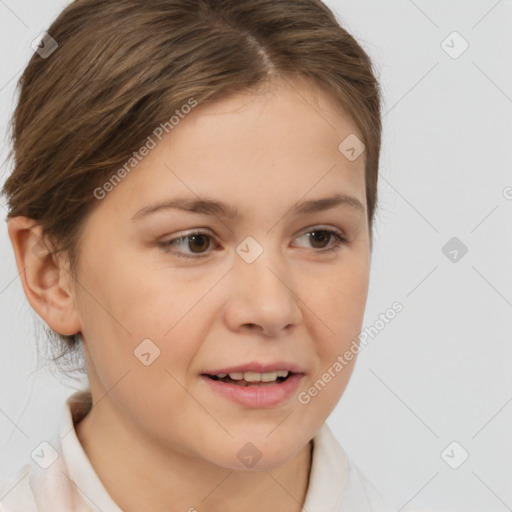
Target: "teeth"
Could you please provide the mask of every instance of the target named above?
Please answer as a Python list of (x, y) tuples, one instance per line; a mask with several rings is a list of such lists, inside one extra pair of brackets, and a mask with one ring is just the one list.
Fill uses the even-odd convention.
[(277, 378), (278, 377), (277, 372), (268, 372), (270, 373), (265, 373), (257, 374), (255, 375), (259, 375), (260, 378), (254, 380), (260, 380), (263, 382), (268, 382), (275, 381)]
[[(243, 380), (247, 382), (270, 382), (274, 381), (279, 377), (287, 377), (290, 371), (283, 370), (278, 371), (262, 373), (252, 372), (235, 372), (229, 373), (229, 377), (233, 380), (237, 380), (238, 381)], [(224, 373), (220, 373), (215, 376), (219, 378), (223, 378), (228, 375)]]

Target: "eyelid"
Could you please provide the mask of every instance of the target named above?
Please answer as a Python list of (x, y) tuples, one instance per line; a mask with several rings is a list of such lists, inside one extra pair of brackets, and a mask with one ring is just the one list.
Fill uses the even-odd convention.
[(301, 236), (309, 232), (314, 231), (322, 231), (322, 230), (335, 232), (344, 238), (347, 238), (347, 236), (343, 230), (334, 226), (330, 225), (317, 224), (313, 224), (313, 225), (307, 227), (300, 231), (296, 238)]

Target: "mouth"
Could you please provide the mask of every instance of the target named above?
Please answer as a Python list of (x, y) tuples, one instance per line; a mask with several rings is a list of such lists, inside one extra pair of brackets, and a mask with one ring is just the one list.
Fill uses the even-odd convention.
[(306, 375), (304, 371), (298, 366), (284, 363), (277, 363), (269, 365), (250, 363), (250, 364), (210, 371), (201, 374), (201, 378), (207, 385), (208, 392), (241, 405), (246, 408), (272, 408), (282, 406), (292, 398)]
[(212, 380), (224, 383), (246, 387), (263, 386), (270, 386), (283, 383), (296, 373), (286, 370), (280, 370), (272, 372), (240, 372), (220, 373), (211, 375), (209, 374), (202, 374)]
[(265, 363), (253, 361), (243, 364), (215, 369), (202, 373), (201, 375), (220, 384), (227, 384), (245, 387), (262, 387), (282, 384), (289, 380), (293, 380), (297, 377), (305, 375), (304, 369), (296, 364), (284, 361), (276, 361), (272, 363)]

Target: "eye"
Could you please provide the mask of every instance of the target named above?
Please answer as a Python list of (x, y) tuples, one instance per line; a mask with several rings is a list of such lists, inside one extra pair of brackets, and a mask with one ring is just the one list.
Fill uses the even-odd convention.
[[(158, 242), (158, 246), (166, 253), (171, 253), (179, 257), (191, 259), (198, 259), (207, 256), (212, 245), (213, 236), (207, 233), (199, 231), (196, 231), (170, 240)], [(343, 245), (347, 245), (350, 242), (339, 231), (320, 227), (308, 231), (296, 239), (299, 239), (307, 236), (308, 241), (312, 243), (316, 253), (320, 253), (333, 252), (339, 250)], [(178, 250), (173, 250), (172, 247), (178, 247)], [(334, 240), (330, 245), (327, 243)]]
[[(336, 251), (340, 249), (342, 245), (348, 244), (348, 240), (337, 230), (323, 228), (319, 227), (309, 231), (300, 236), (298, 239), (307, 236), (308, 241), (312, 243), (313, 247), (321, 250), (315, 252), (325, 253), (326, 252)], [(324, 245), (328, 242), (334, 238), (334, 242), (330, 245)]]
[[(171, 240), (159, 242), (158, 244), (165, 252), (172, 253), (179, 257), (190, 258), (200, 258), (211, 245), (212, 236), (206, 233), (197, 231)], [(184, 247), (187, 247), (193, 251), (191, 253), (181, 252)], [(176, 251), (170, 249), (175, 246), (176, 246), (183, 248)]]

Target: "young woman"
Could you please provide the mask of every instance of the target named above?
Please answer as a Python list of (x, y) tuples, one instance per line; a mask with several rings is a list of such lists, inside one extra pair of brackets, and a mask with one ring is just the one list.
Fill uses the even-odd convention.
[(32, 459), (11, 480), (0, 482), (0, 511), (242, 511), (323, 512), (384, 511), (381, 497), (348, 458), (325, 422), (346, 388), (356, 357), (368, 289), (381, 134), (379, 87), (369, 57), (320, 0), (76, 0), (50, 26), (19, 81), (19, 100), (13, 116), (12, 150), (15, 166), (3, 189), (9, 205), (8, 230), (25, 295), (66, 355), (83, 352), (90, 387), (70, 396), (63, 409), (62, 429), (55, 437), (33, 448)]

